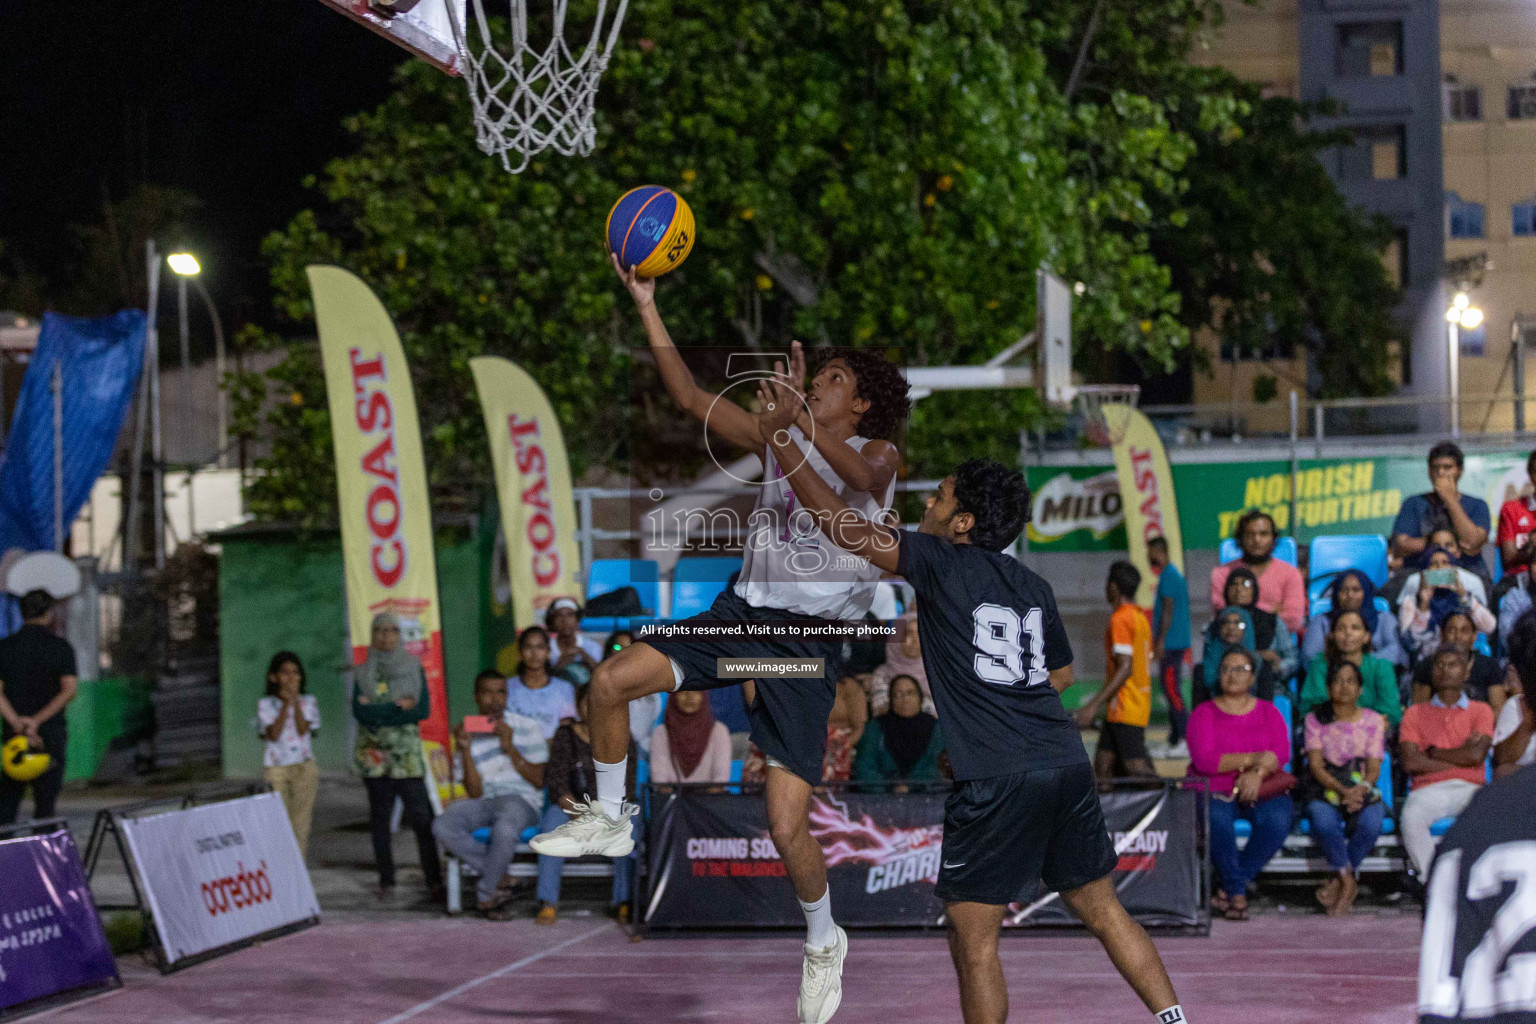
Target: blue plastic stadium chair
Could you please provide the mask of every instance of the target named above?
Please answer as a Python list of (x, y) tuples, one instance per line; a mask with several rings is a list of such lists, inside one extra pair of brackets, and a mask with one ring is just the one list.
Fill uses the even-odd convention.
[[(1298, 563), (1298, 549), (1294, 537), (1285, 536), (1278, 539), (1272, 556), (1295, 567)], [(1235, 539), (1229, 538), (1223, 540), (1219, 550), (1219, 559), (1221, 565), (1241, 558), (1241, 551)]]
[(1252, 826), (1250, 820), (1243, 818), (1239, 818), (1234, 821), (1234, 834), (1238, 837), (1251, 837)]
[(1342, 535), (1320, 536), (1313, 539), (1309, 549), (1309, 580), (1329, 579), (1346, 569), (1356, 569), (1363, 572), (1378, 588), (1385, 583), (1388, 575), (1386, 539), (1380, 535)]
[(716, 597), (723, 591), (731, 574), (741, 569), (742, 559), (734, 557), (700, 557), (680, 559), (674, 569), (670, 619), (679, 620), (707, 611)]
[[(1309, 618), (1328, 613), (1332, 608), (1331, 597), (1326, 594), (1311, 595), (1309, 609)], [(1392, 614), (1391, 606), (1385, 598), (1378, 595), (1373, 600), (1373, 605), (1379, 613)]]
[[(655, 561), (635, 559), (599, 559), (593, 561), (588, 573), (587, 599), (628, 586), (634, 587), (638, 594), (641, 605), (655, 617), (662, 613), (660, 606), (659, 567)], [(622, 628), (633, 628), (633, 620), (627, 617), (601, 616), (597, 617), (587, 616), (582, 621), (583, 631), (606, 632)]]
[(1389, 751), (1384, 753), (1377, 784), (1382, 796), (1382, 800), (1386, 807), (1387, 813), (1383, 820), (1382, 834), (1392, 834), (1395, 830), (1395, 822), (1392, 816), (1395, 806), (1392, 769), (1392, 760)]
[(1443, 836), (1454, 824), (1456, 820), (1456, 816), (1450, 816), (1436, 820), (1430, 826), (1429, 831), (1430, 835), (1437, 838)]
[[(488, 826), (475, 830), (472, 834), (472, 839), (479, 844), (488, 845), (491, 835), (491, 830)], [(538, 834), (538, 825), (526, 827), (519, 835), (519, 842), (526, 843)]]
[(1492, 658), (1493, 654), (1489, 639), (1486, 634), (1479, 632), (1474, 642), (1474, 651), (1481, 654)]
[(1486, 545), (1491, 552), (1492, 566), (1492, 572), (1491, 579), (1495, 581), (1500, 581), (1504, 575), (1501, 550), (1497, 542)]
[(742, 779), (744, 765), (744, 761), (740, 759), (733, 759), (730, 764), (730, 773), (729, 782), (734, 783), (740, 783)]

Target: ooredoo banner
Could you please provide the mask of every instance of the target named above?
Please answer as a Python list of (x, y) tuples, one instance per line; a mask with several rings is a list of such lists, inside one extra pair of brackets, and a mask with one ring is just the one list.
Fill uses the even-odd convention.
[(313, 296), (325, 375), (335, 453), (350, 635), (355, 665), (367, 659), (373, 616), (388, 611), (400, 620), (403, 644), (424, 666), (431, 702), (429, 717), (420, 724), (423, 738), (446, 746), (448, 726), (440, 616), (431, 519), (417, 408), (408, 367), (395, 327), (383, 305), (363, 281), (339, 267), (309, 266), (307, 272)]
[[(650, 889), (641, 916), (649, 927), (792, 927), (803, 922), (792, 888), (768, 832), (763, 801), (754, 797), (683, 790), (654, 796), (648, 825)], [(811, 811), (812, 830), (827, 857), (829, 887), (839, 923), (860, 926), (930, 926), (938, 923), (944, 910), (934, 891), (940, 868), (945, 794), (848, 793), (814, 796)], [(1201, 921), (1200, 794), (1168, 786), (1158, 790), (1103, 794), (1105, 822), (1121, 857), (1113, 879), (1128, 912), (1147, 925), (1195, 925)], [(1059, 901), (1042, 892), (1024, 891), (1011, 907), (1006, 923), (1016, 927), (1071, 921)]]
[(62, 829), (46, 835), (22, 837), (0, 841), (0, 959), (0, 1011), (79, 989), (116, 983), (118, 975), (77, 851), (68, 832)]
[(543, 390), (525, 370), (504, 358), (486, 356), (470, 360), (488, 434), (505, 542), (514, 622), (520, 629), (535, 622), (535, 613), (558, 596), (580, 597), (577, 525), (570, 470), (561, 427)]
[(280, 796), (272, 792), (248, 797), (121, 821), (136, 873), (157, 928), (167, 964), (318, 917), (319, 905)]

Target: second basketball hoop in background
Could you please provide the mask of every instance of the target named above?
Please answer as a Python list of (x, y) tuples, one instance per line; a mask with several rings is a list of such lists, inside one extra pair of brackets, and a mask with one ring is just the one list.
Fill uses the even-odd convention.
[(625, 269), (633, 267), (640, 277), (657, 277), (679, 267), (689, 255), (695, 239), (695, 221), (690, 207), (678, 194), (662, 186), (648, 185), (633, 189), (621, 196), (612, 209), (607, 222), (607, 245)]

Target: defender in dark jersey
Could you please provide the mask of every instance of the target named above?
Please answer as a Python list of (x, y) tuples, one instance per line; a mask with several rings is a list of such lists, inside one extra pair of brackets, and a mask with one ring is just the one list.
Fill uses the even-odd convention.
[(1109, 876), (1117, 860), (1104, 822), (1092, 770), (1074, 722), (1062, 706), (1058, 693), (1072, 682), (1072, 653), (1049, 584), (1003, 551), (1028, 520), (1029, 493), (1021, 474), (979, 459), (963, 464), (929, 499), (918, 532), (892, 530), (851, 511), (798, 456), (785, 429), (794, 411), (794, 394), (770, 382), (761, 389), (760, 432), (784, 468), (796, 495), (833, 543), (909, 580), (916, 592), (924, 658), (956, 784), (947, 804), (938, 893), (944, 900), (966, 1024), (995, 1024), (1007, 1018), (1007, 991), (996, 946), (1006, 906), (1038, 878), (1044, 881), (1101, 942), (1117, 968), (1161, 1024), (1186, 1021), (1157, 951), (1144, 931), (1121, 907)]
[(1536, 766), (1529, 766), (1480, 790), (1444, 837), (1435, 856), (1429, 884), (1422, 942), (1418, 1000), (1421, 1024), (1445, 1024), (1473, 1020), (1489, 1024), (1536, 1024), (1536, 901)]

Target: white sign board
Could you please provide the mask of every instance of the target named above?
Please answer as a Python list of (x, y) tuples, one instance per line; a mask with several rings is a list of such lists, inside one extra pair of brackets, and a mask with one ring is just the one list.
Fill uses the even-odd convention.
[(120, 822), (143, 890), (169, 963), (319, 916), (319, 905), (279, 794), (267, 793)]

